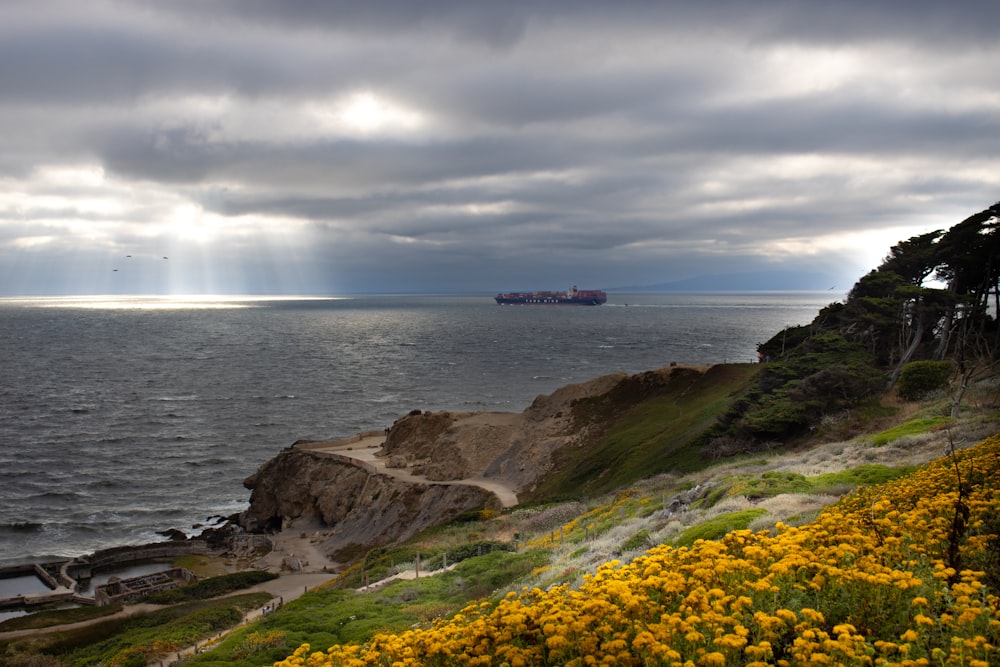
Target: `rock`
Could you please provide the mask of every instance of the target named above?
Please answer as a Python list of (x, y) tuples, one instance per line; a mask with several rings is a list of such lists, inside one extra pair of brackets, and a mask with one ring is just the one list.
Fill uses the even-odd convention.
[(252, 491), (249, 509), (240, 515), (239, 524), (248, 531), (278, 530), (303, 517), (313, 519), (326, 536), (321, 549), (335, 559), (344, 552), (364, 552), (372, 547), (404, 540), (424, 529), (452, 519), (468, 511), (498, 507), (498, 501), (492, 493), (472, 486), (416, 483), (400, 480), (388, 475), (374, 473), (336, 457), (313, 451), (293, 449), (282, 451), (243, 483)]
[(184, 541), (188, 539), (186, 534), (182, 531), (178, 529), (173, 528), (162, 531), (158, 531), (157, 534), (166, 537), (171, 541)]

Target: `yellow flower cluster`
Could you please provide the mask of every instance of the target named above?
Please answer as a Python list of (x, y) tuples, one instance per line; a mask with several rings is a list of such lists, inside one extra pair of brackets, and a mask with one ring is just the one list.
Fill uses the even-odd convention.
[(675, 665), (680, 667), (739, 665), (960, 665), (982, 667), (1000, 662), (1000, 602), (987, 583), (1000, 577), (996, 556), (1000, 510), (1000, 435), (970, 450), (934, 463), (903, 479), (859, 491), (826, 510), (812, 523), (798, 528), (781, 525), (772, 532), (735, 531), (718, 541), (697, 541), (691, 548), (656, 547), (627, 565), (612, 561), (586, 577), (577, 591), (566, 586), (515, 592), (496, 603), (481, 602), (427, 628), (376, 636), (365, 645), (339, 645), (318, 653), (305, 644), (277, 667), (413, 667), (425, 665), (482, 665), (516, 667), (532, 665)]
[(245, 636), (236, 649), (232, 652), (232, 657), (237, 660), (245, 658), (264, 651), (271, 648), (281, 646), (285, 643), (287, 632), (272, 629), (264, 632), (251, 632)]
[(126, 667), (137, 664), (143, 665), (155, 662), (167, 654), (177, 651), (180, 647), (174, 642), (157, 640), (150, 643), (126, 648), (119, 652), (108, 661), (108, 667)]

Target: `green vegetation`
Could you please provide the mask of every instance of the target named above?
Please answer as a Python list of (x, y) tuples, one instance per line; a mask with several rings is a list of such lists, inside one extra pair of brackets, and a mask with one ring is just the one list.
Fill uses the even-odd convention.
[(221, 596), (278, 578), (277, 574), (261, 571), (243, 571), (219, 576), (197, 581), (188, 585), (151, 594), (144, 600), (149, 603), (166, 605), (199, 600), (203, 600)]
[(177, 605), (154, 612), (106, 619), (74, 629), (63, 628), (54, 632), (0, 642), (0, 655), (39, 655), (57, 658), (61, 663), (73, 667), (85, 667), (97, 664), (144, 667), (153, 657), (174, 651), (238, 624), (247, 611), (261, 606), (272, 598), (268, 593), (257, 593)]
[[(874, 357), (858, 343), (852, 342), (835, 332), (824, 332), (807, 336), (797, 347), (764, 366), (755, 383), (722, 419), (714, 431), (715, 437), (728, 436), (750, 443), (762, 443), (772, 441), (786, 441), (802, 436), (825, 415), (836, 414), (859, 403), (885, 385), (886, 375), (876, 365)], [(783, 348), (785, 344), (779, 342), (780, 333), (761, 347), (764, 352)], [(796, 329), (796, 340), (809, 327)], [(754, 446), (749, 443), (746, 449), (753, 451)]]
[(384, 547), (377, 547), (369, 551), (360, 566), (353, 568), (338, 579), (336, 583), (340, 587), (360, 587), (369, 582), (378, 581), (390, 575), (400, 565), (416, 565), (419, 556), (420, 568), (425, 572), (436, 570), (475, 557), (498, 551), (514, 551), (514, 544), (495, 540), (482, 540), (456, 545), (438, 543), (431, 546), (417, 544), (428, 540), (426, 534), (406, 544)]
[(783, 494), (798, 493), (821, 495), (838, 495), (857, 487), (883, 483), (910, 473), (913, 468), (894, 468), (877, 464), (868, 464), (833, 473), (827, 473), (812, 477), (790, 472), (768, 471), (758, 474), (741, 474), (732, 476), (722, 480), (722, 487), (712, 494), (706, 502), (706, 507), (710, 507), (724, 497), (742, 496), (755, 501)]
[[(821, 310), (809, 325), (787, 329), (757, 347), (762, 357), (772, 360), (755, 383), (725, 416), (712, 435), (744, 442), (743, 450), (768, 440), (786, 442), (807, 436), (827, 418), (846, 413), (886, 386), (898, 385), (900, 397), (910, 400), (944, 386), (957, 369), (957, 391), (951, 396), (953, 417), (971, 380), (988, 376), (997, 362), (1000, 342), (994, 302), (1000, 286), (1000, 202), (945, 230), (932, 231), (896, 244), (880, 266), (856, 282), (844, 303), (834, 303)], [(947, 290), (923, 285), (931, 277), (948, 285)]]
[(538, 499), (567, 498), (606, 493), (657, 473), (673, 471), (683, 472), (701, 469), (709, 463), (698, 448), (699, 437), (726, 411), (738, 390), (758, 372), (758, 366), (753, 364), (725, 364), (711, 367), (707, 372), (675, 367), (665, 382), (655, 382), (649, 374), (638, 375), (624, 382), (608, 394), (578, 401), (573, 408), (576, 421), (582, 425), (608, 425), (594, 440), (582, 446), (567, 447), (556, 453), (555, 471), (541, 481), (529, 497)]
[(640, 530), (622, 544), (622, 552), (632, 551), (638, 549), (644, 549), (652, 546), (650, 534), (646, 528)]
[(691, 546), (698, 540), (712, 540), (719, 539), (732, 531), (746, 529), (752, 521), (769, 513), (764, 509), (756, 508), (722, 514), (714, 518), (690, 527), (683, 531), (670, 542), (675, 546)]
[(900, 396), (906, 400), (916, 400), (934, 391), (944, 388), (955, 371), (955, 365), (950, 361), (933, 361), (927, 360), (911, 362), (902, 367), (897, 385), (897, 390)]
[(904, 437), (922, 434), (952, 424), (955, 420), (951, 417), (938, 416), (933, 417), (913, 419), (893, 428), (878, 433), (870, 437), (873, 446), (880, 447)]
[(7, 632), (21, 630), (42, 628), (97, 619), (116, 614), (122, 610), (122, 605), (110, 605), (102, 607), (79, 607), (36, 612), (22, 616), (16, 617), (0, 622), (0, 632)]
[(543, 549), (517, 554), (499, 550), (480, 556), (473, 556), (464, 560), (453, 569), (433, 576), (407, 581), (396, 581), (367, 594), (359, 595), (353, 591), (325, 588), (313, 591), (285, 605), (250, 628), (240, 629), (228, 637), (213, 651), (194, 657), (184, 664), (201, 667), (257, 667), (281, 659), (302, 643), (308, 642), (318, 647), (347, 642), (364, 642), (376, 631), (402, 630), (417, 624), (426, 624), (438, 617), (446, 617), (462, 608), (470, 600), (488, 597), (520, 580), (549, 562), (549, 553)]

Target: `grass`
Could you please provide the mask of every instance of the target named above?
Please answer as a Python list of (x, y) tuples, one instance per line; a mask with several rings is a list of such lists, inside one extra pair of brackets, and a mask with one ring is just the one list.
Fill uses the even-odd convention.
[(174, 567), (181, 567), (193, 572), (198, 578), (207, 578), (224, 575), (232, 571), (232, 566), (229, 558), (214, 556), (209, 556), (198, 554), (185, 554), (174, 559), (173, 564)]
[(683, 531), (670, 542), (675, 546), (691, 546), (698, 540), (716, 540), (735, 530), (744, 530), (755, 520), (767, 514), (767, 510), (758, 508), (722, 514), (716, 517), (690, 527)]
[(712, 493), (706, 501), (706, 507), (711, 507), (724, 497), (743, 496), (751, 500), (758, 500), (784, 494), (804, 493), (819, 495), (839, 495), (856, 487), (883, 483), (912, 472), (912, 468), (895, 468), (878, 464), (867, 464), (841, 471), (809, 477), (798, 473), (782, 471), (768, 471), (758, 474), (741, 474), (725, 478), (721, 486)]
[(165, 605), (214, 598), (251, 587), (257, 584), (276, 579), (279, 575), (272, 573), (254, 570), (227, 574), (197, 581), (188, 585), (154, 593), (145, 598), (146, 602)]
[(122, 605), (111, 605), (102, 607), (95, 607), (87, 606), (46, 611), (40, 611), (13, 618), (0, 622), (0, 632), (4, 632), (42, 628), (93, 620), (116, 614), (122, 610)]
[(245, 612), (265, 604), (272, 598), (269, 593), (256, 593), (178, 605), (153, 612), (103, 620), (76, 629), (66, 629), (0, 642), (0, 654), (39, 653), (55, 657), (69, 667), (84, 667), (97, 664), (144, 665), (152, 655), (169, 652), (203, 639), (240, 622)]
[(513, 545), (499, 540), (479, 540), (462, 544), (428, 543), (428, 535), (422, 535), (406, 544), (372, 549), (366, 556), (361, 566), (352, 568), (341, 575), (336, 581), (337, 586), (349, 588), (363, 587), (367, 582), (378, 581), (402, 570), (399, 568), (413, 569), (419, 556), (420, 569), (425, 572), (440, 569), (467, 559), (497, 551), (514, 551)]
[(756, 364), (729, 364), (714, 366), (704, 373), (691, 369), (675, 368), (667, 379), (658, 383), (643, 380), (641, 375), (622, 382), (620, 386), (604, 395), (578, 401), (573, 408), (575, 417), (580, 424), (611, 425), (591, 442), (563, 448), (556, 452), (554, 470), (559, 471), (539, 481), (530, 498), (574, 498), (603, 494), (661, 472), (688, 472), (703, 468), (709, 463), (696, 445), (697, 440), (730, 405), (734, 391), (750, 380), (760, 370)]
[(933, 431), (954, 423), (954, 418), (947, 416), (936, 416), (938, 417), (917, 418), (876, 434), (870, 437), (872, 444), (877, 447), (883, 446), (893, 441), (909, 436), (918, 435)]
[[(186, 661), (186, 665), (202, 667), (259, 667), (281, 659), (301, 643), (310, 643), (316, 647), (367, 641), (376, 632), (402, 630), (417, 625), (425, 626), (434, 619), (448, 616), (461, 608), (470, 600), (485, 598), (527, 576), (534, 570), (548, 563), (549, 553), (542, 549), (517, 554), (501, 551), (467, 558), (447, 572), (410, 581), (397, 581), (370, 593), (360, 594), (351, 590), (328, 588), (311, 591), (248, 628), (235, 631), (216, 648)], [(261, 649), (245, 657), (247, 644), (253, 644), (251, 633), (277, 638), (282, 633), (282, 640), (272, 646), (260, 641)]]

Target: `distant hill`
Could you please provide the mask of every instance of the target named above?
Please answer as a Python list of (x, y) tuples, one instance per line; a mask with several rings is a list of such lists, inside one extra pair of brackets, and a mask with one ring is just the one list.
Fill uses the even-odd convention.
[(697, 276), (651, 285), (614, 287), (607, 290), (621, 292), (673, 292), (702, 291), (824, 291), (836, 286), (836, 279), (827, 274), (816, 272), (784, 271), (764, 271), (726, 274), (714, 274)]

